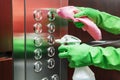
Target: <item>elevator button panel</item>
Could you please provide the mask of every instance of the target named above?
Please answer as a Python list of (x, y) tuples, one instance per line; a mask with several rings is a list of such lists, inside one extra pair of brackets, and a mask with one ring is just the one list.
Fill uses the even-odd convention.
[[(59, 68), (60, 67), (56, 66), (56, 58), (55, 51), (56, 53), (55, 44), (55, 36), (54, 34), (56, 29), (56, 25), (54, 24), (55, 18), (56, 20), (55, 16), (55, 12), (52, 11), (54, 10), (47, 10), (47, 12), (43, 12), (43, 10), (39, 9), (37, 11), (36, 9), (33, 13), (33, 17), (35, 21), (35, 24), (33, 24), (33, 30), (36, 35), (34, 37), (34, 45), (36, 49), (34, 51), (34, 61), (35, 59), (34, 68), (34, 72), (39, 73), (43, 74), (41, 73), (44, 71), (51, 70), (51, 72), (49, 73), (53, 73), (48, 75), (50, 76), (46, 75), (48, 76), (41, 78), (41, 80), (59, 80), (59, 76), (58, 78), (59, 72), (58, 74)], [(44, 45), (44, 43), (47, 43), (47, 46)], [(48, 34), (44, 36), (43, 36), (44, 34)], [(58, 71), (55, 70), (56, 68)], [(44, 31), (45, 29), (46, 31), (46, 32)], [(46, 52), (46, 53), (44, 52), (45, 50)], [(45, 39), (46, 36), (46, 41)], [(45, 22), (46, 21), (48, 22)]]
[(55, 10), (51, 9), (37, 9), (33, 11), (33, 20), (34, 22), (32, 26), (34, 35), (32, 40), (33, 41), (34, 49), (32, 53), (31, 52), (32, 56), (32, 59), (31, 59), (33, 63), (32, 69), (33, 73), (32, 73), (35, 77), (37, 74), (37, 78), (38, 76), (42, 76), (38, 79), (41, 80), (60, 80), (61, 70), (60, 72), (61, 68), (60, 70), (61, 63), (59, 58), (58, 57), (58, 53), (57, 49), (58, 45), (56, 45), (55, 40), (56, 38), (60, 37), (60, 27), (61, 29), (60, 25), (62, 23), (58, 21), (61, 21), (59, 20), (64, 21), (60, 19), (62, 18), (58, 18), (57, 14), (56, 14)]

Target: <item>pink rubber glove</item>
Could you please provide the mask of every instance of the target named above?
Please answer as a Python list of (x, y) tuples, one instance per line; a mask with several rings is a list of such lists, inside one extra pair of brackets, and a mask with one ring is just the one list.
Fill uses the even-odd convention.
[(82, 27), (83, 30), (88, 32), (95, 40), (101, 40), (102, 38), (101, 32), (99, 28), (97, 27), (95, 23), (88, 18), (86, 17), (78, 18), (74, 18), (74, 14), (78, 13), (79, 11), (76, 7), (72, 6), (65, 6), (67, 7), (62, 7), (57, 9), (57, 11), (58, 15), (62, 17), (62, 18), (74, 20), (72, 21), (77, 22), (81, 22), (85, 25)]

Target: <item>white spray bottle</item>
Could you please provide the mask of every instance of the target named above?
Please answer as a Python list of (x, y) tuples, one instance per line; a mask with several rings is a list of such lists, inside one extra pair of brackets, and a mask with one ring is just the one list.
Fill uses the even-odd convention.
[[(95, 80), (95, 78), (94, 74), (91, 69), (87, 66), (83, 67), (75, 68), (72, 78), (74, 80)], [(56, 42), (57, 43), (71, 45), (79, 45), (81, 42), (82, 41), (78, 38), (74, 36), (70, 35), (66, 35), (64, 36), (60, 39), (57, 39), (55, 40)]]

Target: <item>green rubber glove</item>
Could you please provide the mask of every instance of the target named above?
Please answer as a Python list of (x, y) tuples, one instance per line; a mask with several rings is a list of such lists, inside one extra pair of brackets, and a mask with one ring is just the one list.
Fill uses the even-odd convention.
[(59, 52), (59, 57), (62, 58), (67, 58), (69, 62), (69, 66), (73, 68), (78, 67), (93, 65), (104, 69), (111, 69), (120, 70), (120, 48), (117, 49), (112, 47), (108, 47), (104, 48), (100, 47), (93, 47), (86, 44), (82, 44), (80, 45), (61, 45), (58, 50), (59, 50), (60, 54)]
[[(120, 18), (116, 16), (114, 16), (105, 12), (102, 12), (98, 10), (92, 8), (78, 7), (77, 7), (80, 11), (74, 15), (75, 18), (84, 17), (85, 16), (89, 18), (99, 27), (111, 33), (116, 34), (120, 34)], [(81, 28), (83, 25), (79, 22), (75, 22), (76, 27)]]

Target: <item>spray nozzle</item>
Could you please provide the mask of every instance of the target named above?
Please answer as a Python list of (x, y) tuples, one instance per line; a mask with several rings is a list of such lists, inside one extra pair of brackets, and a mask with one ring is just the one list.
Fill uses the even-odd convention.
[(65, 44), (80, 44), (81, 42), (82, 41), (78, 38), (74, 36), (70, 35), (65, 35), (60, 39), (56, 39), (55, 41), (56, 43)]

